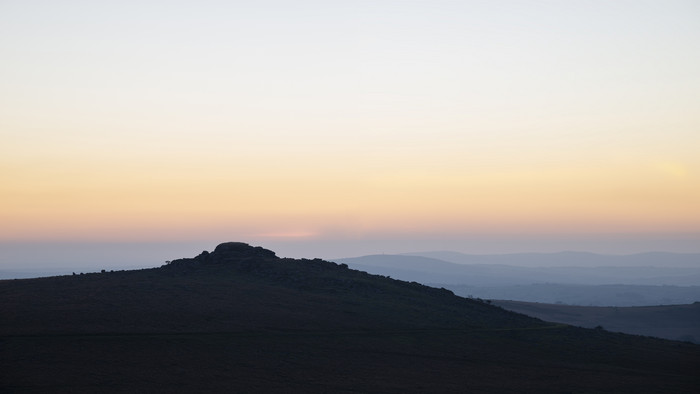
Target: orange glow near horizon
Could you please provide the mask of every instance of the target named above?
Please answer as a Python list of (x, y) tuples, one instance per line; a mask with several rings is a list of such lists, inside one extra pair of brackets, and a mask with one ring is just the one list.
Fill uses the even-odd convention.
[[(160, 174), (123, 173), (114, 168), (84, 169), (71, 175), (49, 177), (39, 183), (40, 169), (27, 168), (4, 187), (1, 239), (65, 238), (69, 239), (116, 238), (135, 239), (196, 237), (200, 234), (232, 233), (236, 235), (269, 234), (317, 238), (338, 234), (418, 234), (442, 231), (455, 233), (520, 233), (657, 232), (662, 231), (691, 232), (700, 231), (700, 183), (688, 166), (647, 164), (626, 167), (537, 169), (486, 171), (435, 169), (431, 172), (373, 171), (360, 165), (352, 171), (330, 162), (324, 167), (238, 173), (212, 168), (208, 174), (164, 172)], [(334, 179), (333, 173), (344, 173), (339, 182)]]

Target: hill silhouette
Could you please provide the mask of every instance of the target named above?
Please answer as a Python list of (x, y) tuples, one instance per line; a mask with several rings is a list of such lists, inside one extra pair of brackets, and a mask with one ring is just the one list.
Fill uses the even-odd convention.
[(174, 261), (160, 268), (44, 278), (0, 281), (0, 371), (0, 391), (24, 393), (41, 392), (363, 392), (392, 393), (425, 392), (696, 392), (699, 385), (696, 366), (700, 364), (700, 347), (693, 344), (591, 330), (547, 322), (505, 310), (485, 302), (455, 296), (450, 291), (369, 274), (324, 260), (278, 258), (272, 251), (235, 242), (218, 245), (213, 252)]

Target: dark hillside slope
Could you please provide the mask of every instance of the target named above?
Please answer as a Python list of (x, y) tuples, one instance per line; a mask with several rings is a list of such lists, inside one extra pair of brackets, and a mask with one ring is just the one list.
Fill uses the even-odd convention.
[(673, 305), (633, 307), (607, 307), (579, 306), (499, 300), (492, 303), (507, 309), (546, 320), (590, 328), (601, 326), (610, 331), (652, 336), (663, 338), (700, 343), (700, 302), (682, 305)]
[(25, 280), (0, 281), (0, 392), (305, 392), (583, 392), (695, 392), (698, 387), (697, 367), (700, 363), (700, 346), (557, 325), (456, 296), (448, 291), (372, 275), (322, 260), (279, 259), (269, 250), (231, 242), (191, 259), (181, 259), (157, 269), (103, 273)]

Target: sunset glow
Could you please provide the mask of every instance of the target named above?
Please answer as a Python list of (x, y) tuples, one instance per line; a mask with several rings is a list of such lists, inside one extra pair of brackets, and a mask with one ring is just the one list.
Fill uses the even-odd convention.
[(404, 238), (410, 240), (443, 235), (452, 239), (477, 235), (574, 236), (584, 234), (678, 234), (693, 238), (700, 234), (700, 110), (700, 8), (695, 2), (418, 2), (222, 2), (122, 2), (116, 3), (3, 1), (0, 10), (0, 242), (50, 241), (309, 240)]

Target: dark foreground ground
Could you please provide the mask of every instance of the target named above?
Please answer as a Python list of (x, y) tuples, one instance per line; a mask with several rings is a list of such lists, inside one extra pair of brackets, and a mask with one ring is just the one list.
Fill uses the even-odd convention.
[[(492, 393), (549, 392), (667, 393), (692, 392), (697, 389), (697, 378), (692, 376), (699, 364), (685, 365), (691, 355), (681, 346), (669, 357), (656, 360), (634, 359), (634, 356), (650, 357), (656, 354), (644, 354), (650, 349), (660, 350), (657, 342), (638, 343), (636, 348), (626, 349), (627, 354), (607, 354), (605, 349), (586, 349), (581, 346), (569, 347), (566, 342), (575, 342), (577, 333), (562, 329), (549, 333), (559, 338), (559, 343), (542, 343), (542, 333), (518, 332), (440, 332), (436, 330), (421, 332), (234, 332), (230, 333), (98, 335), (30, 337), (3, 339), (3, 392), (34, 393), (65, 392), (297, 392), (318, 393), (488, 392)], [(610, 340), (610, 346), (619, 347), (621, 342)]]
[(700, 387), (700, 346), (690, 344), (547, 323), (480, 302), (457, 297), (444, 290), (373, 276), (323, 261), (278, 259), (263, 249), (228, 243), (210, 254), (178, 261), (160, 269), (0, 282), (0, 393), (190, 393), (199, 392), (284, 393), (544, 393), (696, 393)]

